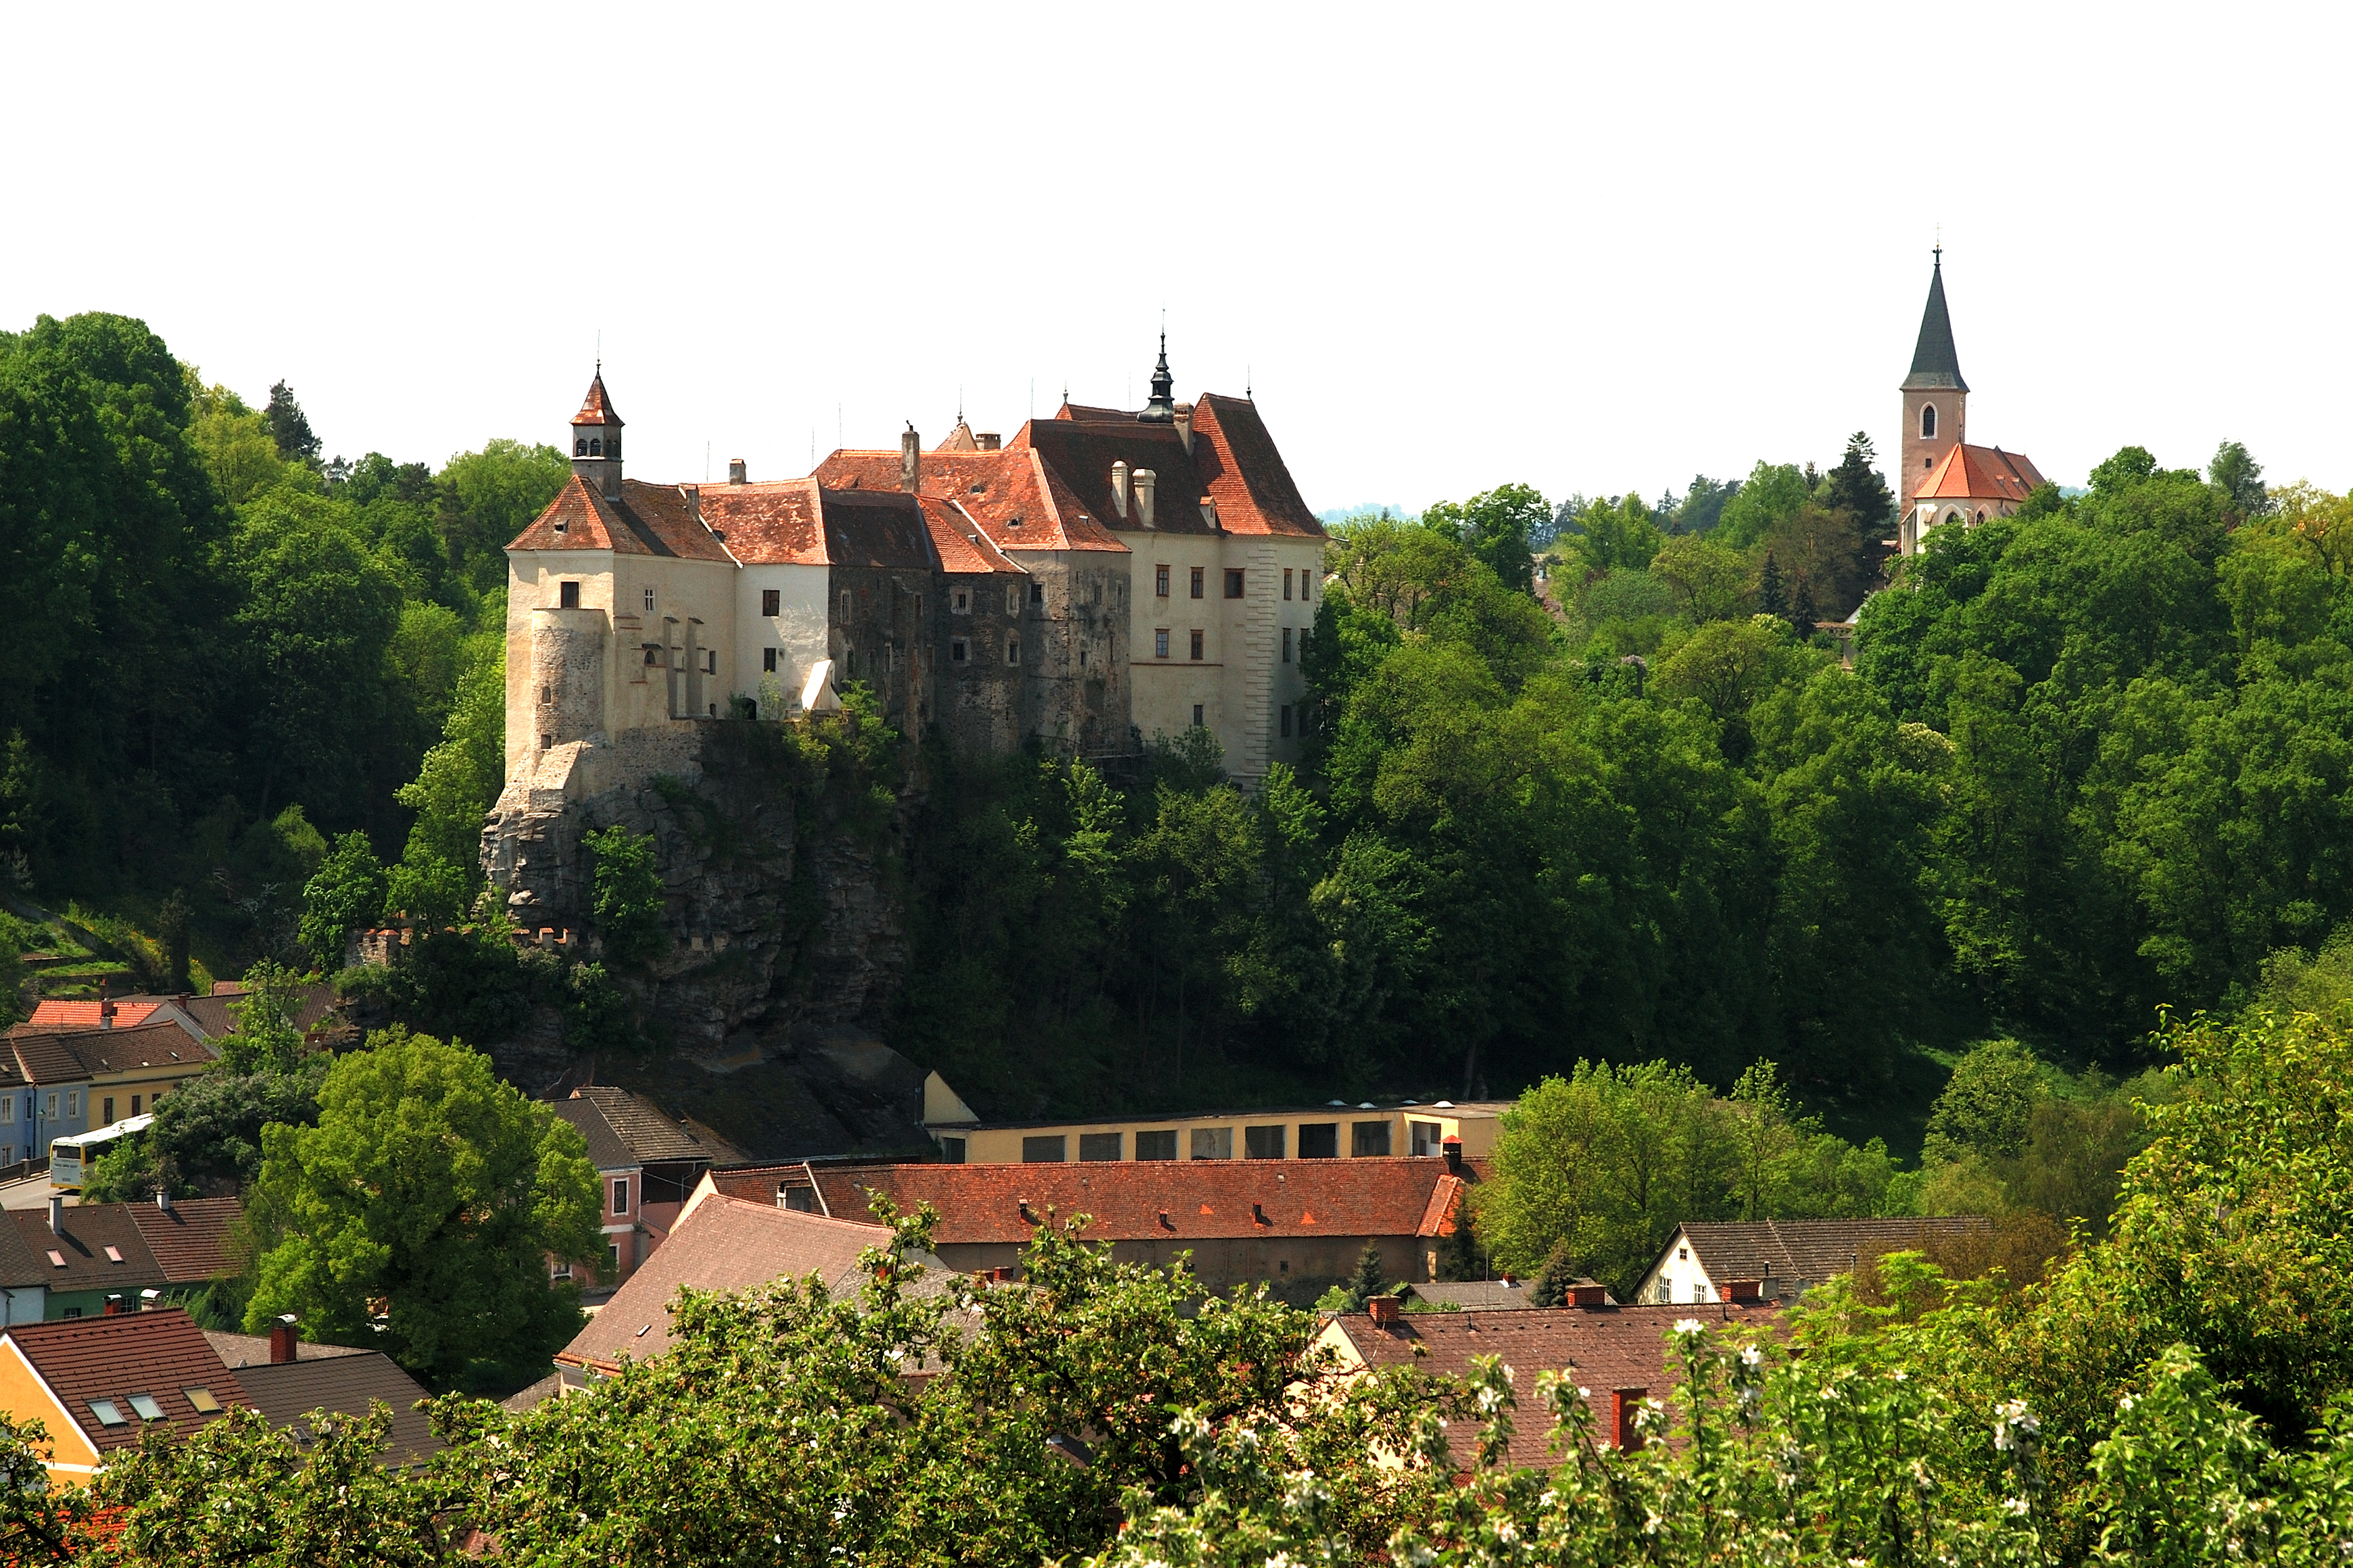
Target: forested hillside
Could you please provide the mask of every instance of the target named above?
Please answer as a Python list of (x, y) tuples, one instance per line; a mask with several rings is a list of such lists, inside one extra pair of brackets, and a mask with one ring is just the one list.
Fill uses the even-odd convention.
[[(556, 450), (497, 440), (433, 468), (377, 455), (330, 462), (284, 385), (259, 409), (204, 381), (139, 321), (92, 313), (0, 335), (0, 568), (16, 590), (23, 625), (0, 682), (0, 871), (18, 892), (104, 907), (220, 973), (235, 973), (261, 952), (290, 952), (303, 886), (338, 834), (356, 830), (396, 857), (420, 818), (439, 836), (409, 857), (413, 882), (455, 911), (472, 869), (471, 842), (498, 781), (504, 542), (547, 500), (568, 469)], [(448, 729), (459, 736), (417, 787), (421, 762)]]
[(2268, 496), (2232, 447), (2211, 480), (2126, 448), (2073, 500), (2046, 488), (2014, 519), (1943, 532), (1865, 605), (1852, 673), (1797, 597), (1833, 605), (1868, 566), (1887, 497), (1862, 442), (1825, 475), (1760, 468), (1707, 533), (1664, 534), (1641, 499), (1588, 505), (1547, 566), (1553, 614), (1505, 578), (1550, 514), (1535, 492), (1512, 485), (1410, 524), (1375, 517), (1338, 530), (1306, 670), (1323, 711), (1302, 768), (1245, 800), (1176, 747), (1129, 780), (1051, 762), (964, 771), (934, 796), (914, 911), (925, 949), (908, 1004), (913, 1046), (1015, 1107), (1126, 1099), (1239, 1090), (1257, 1075), (1336, 1092), (1509, 1090), (1583, 1059), (1683, 1061), (1720, 1086), (1764, 1057), (1817, 1104), (1883, 1095), (1923, 1047), (2015, 1031), (2078, 1065), (2138, 1066), (2158, 1010), (2235, 1005), (2273, 951), (2317, 946), (2353, 907), (2353, 600), (2345, 581), (2353, 520), (2343, 499), (2299, 485)]

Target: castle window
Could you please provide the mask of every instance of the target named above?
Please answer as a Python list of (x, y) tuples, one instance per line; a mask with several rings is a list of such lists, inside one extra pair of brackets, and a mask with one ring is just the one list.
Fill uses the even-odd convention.
[(540, 750), (546, 751), (552, 749), (553, 742), (552, 734), (543, 733), (540, 737)]
[(1170, 635), (1169, 628), (1156, 628), (1155, 635), (1155, 658), (1164, 659), (1170, 656)]
[(1293, 569), (1285, 569), (1283, 573), (1282, 597), (1286, 602), (1293, 599)]
[(1934, 405), (1924, 405), (1921, 409), (1920, 434), (1922, 439), (1934, 439), (1936, 434), (1936, 413)]
[(1204, 727), (1204, 704), (1195, 704), (1192, 708), (1192, 727), (1197, 728)]
[(954, 614), (962, 615), (970, 613), (971, 598), (969, 590), (965, 588), (957, 588), (951, 591), (951, 609)]
[(589, 445), (589, 455), (593, 457), (602, 457), (602, 443), (601, 438), (591, 438)]
[(1020, 603), (1019, 588), (1018, 584), (1008, 584), (1006, 595), (1006, 612), (1009, 616), (1019, 614)]
[[(1006, 647), (1006, 657), (1005, 661), (1008, 666), (1018, 666), (1019, 662), (1019, 643), (1018, 637), (1008, 638)], [(1081, 655), (1081, 664), (1084, 662), (1083, 649)]]
[(565, 609), (576, 609), (580, 607), (580, 584), (575, 581), (564, 581), (559, 584), (559, 607)]
[(761, 615), (765, 617), (774, 617), (780, 615), (780, 590), (773, 589), (762, 590), (761, 602)]
[(1281, 657), (1282, 662), (1287, 663), (1292, 662), (1293, 628), (1286, 627), (1282, 630), (1282, 650)]
[(852, 617), (852, 597), (850, 592), (845, 588), (840, 595), (840, 619), (846, 625)]
[(655, 613), (657, 602), (656, 589), (651, 586), (644, 586), (641, 591), (643, 612), (649, 615)]
[(961, 637), (951, 639), (951, 662), (959, 664), (966, 662), (968, 658), (968, 640)]
[(705, 650), (705, 673), (715, 675), (717, 671), (716, 667), (717, 658), (715, 649)]
[(1170, 592), (1170, 570), (1168, 566), (1163, 564), (1155, 566), (1155, 596), (1167, 597)]
[(1229, 569), (1225, 572), (1224, 584), (1224, 596), (1228, 599), (1240, 599), (1244, 597), (1244, 572), (1240, 569)]
[(552, 688), (550, 684), (543, 683), (540, 700), (543, 705), (552, 704)]
[(588, 455), (588, 447), (586, 439), (584, 437), (575, 439), (575, 457), (585, 457)]
[(1200, 660), (1205, 658), (1205, 632), (1197, 628), (1190, 631), (1190, 659)]
[(775, 647), (763, 648), (763, 672), (773, 673), (777, 669), (777, 651)]
[(644, 643), (641, 647), (642, 652), (642, 662), (645, 667), (654, 667), (660, 663), (659, 656), (660, 645)]
[(1042, 606), (1045, 603), (1045, 595), (1042, 583), (1033, 582), (1030, 587), (1030, 604), (1035, 606)]
[(1204, 597), (1205, 567), (1196, 566), (1190, 569), (1189, 583), (1189, 597), (1198, 600)]

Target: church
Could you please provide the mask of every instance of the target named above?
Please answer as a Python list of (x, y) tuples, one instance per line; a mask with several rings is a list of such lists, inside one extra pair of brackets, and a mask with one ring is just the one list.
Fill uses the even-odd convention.
[(784, 719), (839, 705), (839, 689), (857, 681), (894, 727), (999, 754), (1033, 743), (1058, 755), (1133, 755), (1146, 740), (1205, 729), (1219, 740), (1229, 773), (1248, 787), (1298, 754), (1308, 696), (1299, 660), (1320, 597), (1324, 537), (1250, 396), (1176, 400), (1164, 337), (1146, 406), (1132, 411), (1064, 404), (1050, 420), (1029, 420), (1009, 442), (959, 423), (929, 450), (911, 426), (895, 449), (834, 451), (807, 478), (755, 482), (737, 459), (725, 484), (658, 484), (624, 477), (622, 422), (598, 368), (567, 436), (574, 473), (559, 494), (508, 547), (506, 789), (498, 809), (547, 809), (676, 770), (697, 745), (697, 724), (723, 719)]
[(1974, 527), (1991, 517), (2012, 515), (2044, 479), (2022, 454), (1967, 444), (1966, 410), (1968, 388), (1959, 368), (1941, 271), (1941, 245), (1935, 249), (1930, 289), (1911, 368), (1901, 387), (1905, 425), (1901, 451), (1899, 552), (1916, 555), (1932, 529), (1957, 524)]

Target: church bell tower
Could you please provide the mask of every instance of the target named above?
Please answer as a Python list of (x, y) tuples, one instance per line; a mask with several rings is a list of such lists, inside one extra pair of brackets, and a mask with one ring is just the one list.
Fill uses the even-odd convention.
[(1941, 274), (1941, 247), (1933, 252), (1932, 279), (1910, 373), (1901, 384), (1905, 420), (1898, 494), (1905, 508), (1940, 461), (1965, 438), (1967, 384), (1960, 374)]
[(611, 405), (602, 379), (600, 363), (581, 408), (571, 422), (573, 472), (596, 489), (607, 500), (618, 502), (622, 493), (621, 434), (624, 423)]

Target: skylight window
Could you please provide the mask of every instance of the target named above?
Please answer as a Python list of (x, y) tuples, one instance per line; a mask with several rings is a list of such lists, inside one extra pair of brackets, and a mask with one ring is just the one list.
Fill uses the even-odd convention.
[(90, 1401), (90, 1407), (93, 1415), (102, 1426), (111, 1426), (127, 1425), (129, 1420), (112, 1400), (99, 1399)]
[(190, 1387), (183, 1390), (184, 1394), (194, 1408), (201, 1414), (216, 1414), (223, 1408), (217, 1400), (206, 1387)]
[(66, 1260), (59, 1250), (48, 1249), (46, 1254), (54, 1268), (62, 1268), (66, 1267)]
[(123, 1263), (124, 1259), (117, 1246), (108, 1244), (104, 1248), (105, 1255), (111, 1262), (119, 1264)]
[(143, 1394), (135, 1394), (129, 1396), (129, 1402), (135, 1412), (144, 1420), (160, 1420), (165, 1418), (165, 1414), (159, 1402), (150, 1395)]

